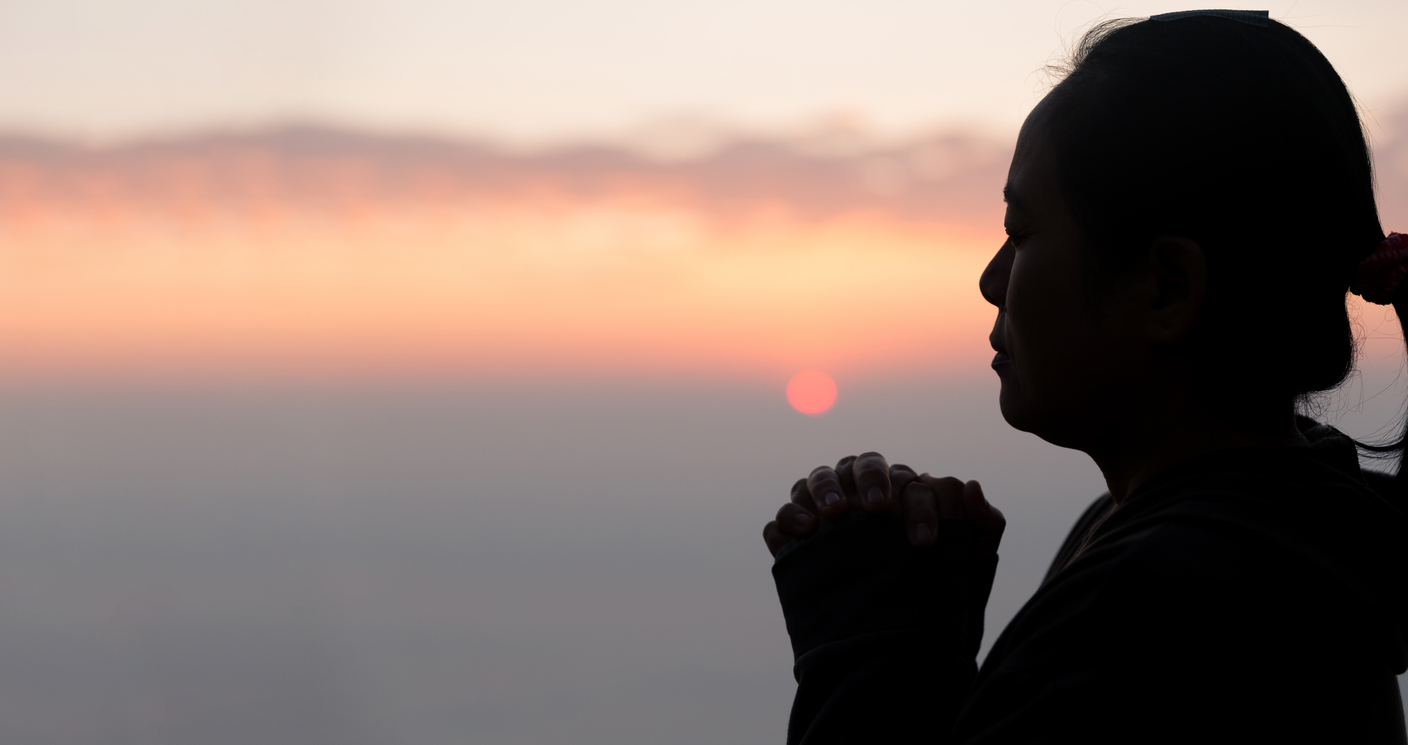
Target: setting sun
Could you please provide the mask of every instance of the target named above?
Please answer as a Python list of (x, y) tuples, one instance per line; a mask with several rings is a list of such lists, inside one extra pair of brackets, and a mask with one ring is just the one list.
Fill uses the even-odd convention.
[(830, 409), (837, 397), (837, 388), (833, 379), (824, 372), (809, 370), (797, 374), (789, 381), (786, 392), (789, 403), (799, 412), (810, 415), (819, 415)]

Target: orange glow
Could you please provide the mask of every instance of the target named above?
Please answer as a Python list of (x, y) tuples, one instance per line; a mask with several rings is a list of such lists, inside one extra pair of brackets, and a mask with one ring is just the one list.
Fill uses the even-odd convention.
[(997, 220), (979, 226), (922, 217), (872, 202), (815, 209), (776, 197), (727, 202), (690, 190), (684, 175), (670, 183), (614, 176), (587, 190), (564, 187), (549, 174), (517, 174), (516, 187), (473, 190), (428, 167), (405, 167), (390, 188), (376, 165), (345, 158), (308, 163), (266, 152), (234, 152), (64, 171), (58, 167), (0, 162), (0, 374), (10, 376), (156, 371), (374, 374), (418, 371), (475, 377), (566, 376), (588, 373), (778, 376), (809, 367), (861, 373), (912, 369), (985, 372), (986, 332), (994, 314), (977, 292), (977, 276), (1002, 238)]
[(786, 389), (787, 399), (794, 409), (801, 413), (811, 415), (820, 415), (830, 409), (837, 397), (837, 387), (833, 379), (824, 372), (813, 370), (800, 372), (791, 378)]

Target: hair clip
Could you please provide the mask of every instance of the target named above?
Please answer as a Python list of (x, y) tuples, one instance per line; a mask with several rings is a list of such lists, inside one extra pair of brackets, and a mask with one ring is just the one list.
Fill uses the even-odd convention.
[(1270, 22), (1269, 11), (1254, 11), (1238, 10), (1211, 9), (1207, 10), (1193, 10), (1174, 12), (1151, 16), (1148, 20), (1155, 21), (1172, 21), (1184, 18), (1205, 16), (1223, 18), (1260, 27), (1268, 27)]

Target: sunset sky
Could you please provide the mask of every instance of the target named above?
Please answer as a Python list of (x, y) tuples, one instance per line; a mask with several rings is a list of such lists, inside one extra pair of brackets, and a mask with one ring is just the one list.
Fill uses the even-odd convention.
[[(1001, 238), (999, 193), (1014, 130), (1046, 85), (1040, 68), (1094, 18), (1164, 9), (1143, 3), (1107, 8), (1088, 3), (637, 3), (585, 4), (538, 0), (525, 3), (6, 3), (0, 21), (0, 198), (0, 349), (8, 376), (187, 370), (267, 372), (429, 372), (476, 376), (559, 375), (581, 372), (783, 376), (809, 367), (856, 373), (982, 370), (989, 311), (976, 294), (976, 276)], [(1401, 126), (1408, 86), (1394, 31), (1408, 16), (1402, 3), (1302, 3), (1270, 8), (1320, 43), (1359, 94), (1385, 159), (1379, 179), (1393, 202), (1408, 171)]]
[(18, 142), (0, 156), (0, 337), (8, 374), (232, 369), (271, 372), (438, 372), (475, 377), (532, 374), (658, 372), (674, 375), (779, 375), (810, 366), (855, 371), (918, 365), (956, 369), (981, 360), (991, 316), (976, 293), (976, 277), (1000, 238), (998, 202), (1004, 154), (982, 142), (939, 140), (880, 155), (824, 158), (797, 154), (781, 143), (755, 142), (706, 160), (662, 166), (612, 151), (565, 152), (528, 159), (434, 142), (391, 143), (318, 130), (103, 152), (39, 152)]
[[(214, 2), (194, 4), (145, 0), (131, 3), (11, 2), (0, 13), (0, 355), (6, 376), (145, 374), (431, 374), (492, 379), (622, 373), (779, 378), (810, 367), (851, 375), (909, 373), (984, 374), (989, 310), (977, 295), (976, 277), (1001, 238), (999, 193), (1016, 126), (1048, 84), (1040, 69), (1094, 19), (1168, 9), (1145, 3), (1108, 8), (1089, 3), (660, 3)], [(1401, 3), (1296, 2), (1270, 8), (1321, 45), (1358, 94), (1375, 141), (1385, 213), (1403, 219), (1408, 175), (1408, 70), (1396, 56), (1408, 8)]]

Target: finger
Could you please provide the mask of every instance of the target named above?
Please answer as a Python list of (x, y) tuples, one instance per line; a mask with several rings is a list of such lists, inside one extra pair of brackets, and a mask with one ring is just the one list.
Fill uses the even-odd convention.
[(829, 519), (837, 519), (846, 513), (849, 505), (843, 495), (844, 493), (838, 476), (832, 468), (826, 466), (822, 466), (813, 470), (807, 480), (807, 488), (810, 495), (819, 508), (819, 515)]
[(818, 521), (815, 515), (794, 503), (787, 503), (780, 508), (776, 516), (775, 522), (779, 532), (794, 537), (800, 537), (811, 534), (816, 528)]
[(874, 452), (860, 454), (851, 467), (854, 476), (857, 493), (860, 497), (863, 509), (869, 513), (895, 512), (897, 507), (892, 499), (891, 484), (889, 476), (889, 464), (881, 454)]
[(920, 480), (910, 480), (901, 493), (901, 499), (906, 532), (912, 546), (923, 548), (933, 545), (937, 537), (938, 516), (936, 495), (932, 489)]
[(819, 513), (816, 502), (812, 498), (807, 488), (807, 479), (803, 478), (794, 483), (791, 490), (791, 501), (806, 510), (815, 514)]
[(956, 478), (950, 477), (937, 478), (924, 473), (918, 478), (935, 492), (938, 504), (938, 515), (940, 520), (959, 519), (964, 518), (963, 501), (963, 482)]
[(852, 467), (858, 456), (851, 455), (843, 458), (838, 462), (834, 469), (840, 481), (844, 496), (849, 501), (852, 508), (859, 508), (860, 502), (852, 471)]
[(792, 537), (781, 533), (777, 528), (776, 522), (770, 522), (765, 525), (763, 532), (763, 536), (768, 549), (771, 555), (775, 557), (782, 547), (792, 540)]
[(890, 467), (890, 475), (892, 495), (902, 495), (908, 484), (914, 481), (918, 478), (918, 474), (914, 470), (907, 466), (902, 464), (892, 464)]
[(964, 484), (963, 493), (964, 513), (974, 525), (978, 536), (978, 549), (988, 553), (996, 553), (1006, 526), (1005, 516), (985, 499), (981, 485), (976, 481), (969, 481)]

